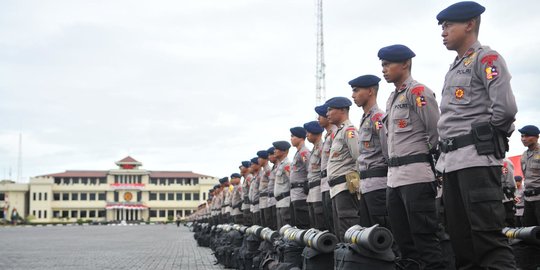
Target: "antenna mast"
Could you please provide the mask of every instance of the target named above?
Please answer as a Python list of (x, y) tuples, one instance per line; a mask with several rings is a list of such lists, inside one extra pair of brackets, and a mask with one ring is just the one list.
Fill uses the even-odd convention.
[(323, 28), (323, 0), (316, 0), (316, 6), (317, 10), (316, 14), (317, 20), (317, 33), (316, 38), (317, 38), (316, 61), (316, 105), (320, 105), (326, 100), (325, 77), (324, 49)]

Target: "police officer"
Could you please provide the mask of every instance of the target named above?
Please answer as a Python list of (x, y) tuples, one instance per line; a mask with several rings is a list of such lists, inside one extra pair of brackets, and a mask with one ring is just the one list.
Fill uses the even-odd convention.
[(401, 252), (402, 266), (407, 269), (444, 269), (439, 241), (436, 232), (438, 228), (438, 223), (435, 199), (437, 194), (437, 188), (430, 150), (435, 149), (438, 142), (438, 136), (436, 126), (439, 116), (439, 111), (434, 93), (426, 86), (415, 81), (411, 75), (412, 58), (416, 55), (407, 46), (396, 44), (379, 49), (378, 56), (382, 60), (383, 74), (386, 81), (394, 84), (395, 90), (391, 93), (386, 106), (387, 117), (385, 123), (388, 133), (387, 142), (388, 146), (387, 207), (390, 224), (397, 244)]
[(521, 165), (524, 176), (525, 188), (523, 192), (524, 197), (523, 226), (540, 226), (540, 146), (538, 143), (538, 139), (540, 132), (539, 128), (533, 125), (528, 125), (518, 130), (521, 134), (521, 140), (523, 144), (528, 149), (521, 155)]
[(504, 60), (498, 53), (478, 42), (480, 16), (486, 9), (477, 3), (469, 1), (454, 4), (441, 11), (436, 17), (442, 28), (443, 43), (446, 48), (458, 52), (446, 75), (440, 104), (441, 115), (438, 127), (441, 155), (437, 164), (437, 170), (443, 173), (443, 198), (449, 235), (455, 254), (457, 268), (515, 269), (515, 262), (507, 240), (501, 233), (504, 222), (504, 211), (500, 179), (502, 160), (505, 150), (504, 142), (514, 129), (513, 124), (517, 108), (510, 84), (510, 76)]
[(349, 119), (349, 107), (353, 104), (350, 100), (344, 97), (334, 97), (326, 102), (328, 108), (327, 117), (330, 122), (338, 127), (333, 140), (330, 152), (330, 157), (327, 166), (328, 181), (330, 188), (330, 195), (332, 199), (334, 228), (337, 236), (342, 242), (346, 230), (355, 224), (359, 224), (358, 205), (358, 200), (357, 196), (359, 181), (359, 176), (356, 170), (356, 161), (359, 155), (358, 140), (358, 135), (356, 129)]
[(274, 192), (275, 178), (277, 167), (276, 165), (277, 161), (276, 157), (274, 153), (275, 147), (271, 147), (267, 150), (268, 154), (268, 159), (272, 164), (270, 171), (267, 191), (268, 195), (268, 206), (264, 212), (264, 218), (266, 219), (265, 224), (273, 230), (277, 230), (277, 223), (276, 204), (276, 200), (274, 196)]
[(252, 220), (250, 208), (251, 208), (251, 203), (249, 198), (249, 194), (250, 186), (253, 176), (250, 172), (251, 161), (242, 161), (240, 167), (239, 165), (240, 173), (243, 178), (242, 187), (241, 192), (242, 190), (242, 195), (243, 201), (241, 209), (243, 213), (243, 221), (245, 226), (249, 226), (253, 225), (253, 220)]
[(512, 162), (508, 158), (504, 158), (503, 163), (501, 181), (501, 185), (504, 196), (503, 200), (502, 200), (505, 211), (505, 227), (515, 227), (515, 197), (516, 185), (514, 177), (514, 166)]
[(220, 182), (223, 189), (222, 193), (223, 201), (222, 199), (221, 211), (223, 223), (229, 223), (231, 222), (230, 218), (231, 210), (232, 210), (231, 205), (231, 198), (233, 187), (230, 183), (228, 177), (224, 177), (220, 179)]
[(297, 227), (303, 229), (309, 229), (309, 215), (308, 206), (306, 201), (308, 192), (309, 191), (307, 174), (308, 160), (310, 153), (305, 145), (306, 131), (303, 127), (294, 127), (290, 129), (291, 135), (291, 143), (297, 150), (291, 163), (292, 168), (290, 173), (291, 191), (291, 213), (292, 223)]
[(231, 209), (232, 207), (231, 213), (232, 219), (235, 224), (243, 224), (243, 215), (241, 210), (242, 204), (242, 187), (240, 184), (241, 179), (241, 175), (237, 173), (233, 173), (230, 177), (231, 179), (230, 181), (233, 187), (233, 189), (231, 199)]
[(259, 202), (259, 194), (260, 172), (261, 167), (258, 162), (258, 157), (255, 157), (250, 160), (251, 164), (250, 168), (250, 172), (253, 176), (250, 186), (249, 193), (249, 199), (251, 203), (250, 212), (251, 212), (252, 220), (254, 225), (261, 225), (260, 215)]
[(524, 191), (523, 180), (522, 176), (516, 175), (514, 177), (516, 184), (516, 200), (515, 198), (516, 204), (515, 223), (516, 227), (523, 227), (523, 223), (524, 201), (524, 197), (523, 193)]
[(322, 134), (324, 130), (319, 124), (318, 121), (312, 121), (302, 125), (307, 132), (307, 140), (314, 145), (308, 160), (308, 172), (307, 176), (308, 180), (309, 192), (306, 201), (308, 203), (309, 211), (309, 227), (321, 230), (327, 230), (326, 223), (324, 219), (322, 201), (322, 194), (320, 189), (321, 175), (321, 159), (323, 147)]
[(259, 166), (261, 167), (259, 173), (259, 213), (261, 226), (268, 227), (265, 216), (264, 216), (266, 208), (268, 208), (268, 185), (269, 181), (270, 167), (268, 164), (268, 152), (265, 150), (261, 150), (257, 152)]
[(221, 203), (219, 194), (220, 194), (221, 185), (217, 183), (214, 187), (214, 189), (211, 207), (211, 214), (213, 222), (213, 225), (217, 225), (220, 224), (220, 209), (219, 207)]
[(371, 226), (378, 224), (385, 227), (389, 227), (388, 215), (386, 208), (386, 198), (387, 176), (388, 167), (386, 162), (387, 156), (387, 149), (386, 130), (382, 122), (384, 112), (377, 106), (377, 96), (380, 78), (374, 75), (364, 75), (349, 81), (349, 84), (352, 88), (352, 97), (355, 104), (363, 109), (363, 114), (358, 131), (360, 144), (359, 143), (360, 154), (357, 160), (357, 166), (360, 176), (360, 193), (362, 194), (359, 202), (361, 226)]
[(330, 195), (330, 187), (328, 183), (327, 170), (327, 166), (330, 155), (330, 151), (333, 140), (334, 135), (337, 130), (337, 126), (330, 123), (326, 115), (328, 111), (328, 105), (326, 104), (315, 107), (315, 111), (318, 115), (317, 119), (320, 126), (324, 128), (326, 131), (322, 148), (321, 161), (321, 184), (320, 186), (323, 211), (325, 226), (331, 233), (335, 234), (333, 216), (333, 212), (332, 201)]
[(287, 224), (293, 225), (291, 222), (291, 217), (290, 208), (291, 204), (290, 197), (290, 191), (291, 187), (290, 182), (290, 162), (287, 156), (291, 145), (285, 141), (277, 141), (273, 143), (274, 148), (274, 155), (276, 159), (275, 167), (276, 165), (277, 167), (275, 175), (274, 192), (276, 201), (277, 221), (277, 225), (278, 229)]

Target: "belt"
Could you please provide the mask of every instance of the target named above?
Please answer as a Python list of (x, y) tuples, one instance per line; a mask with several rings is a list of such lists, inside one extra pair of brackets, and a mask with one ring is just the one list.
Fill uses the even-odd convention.
[(341, 175), (343, 176), (340, 176), (334, 179), (328, 181), (328, 182), (331, 188), (332, 187), (333, 187), (339, 184), (344, 183), (346, 182), (346, 178), (345, 175)]
[(522, 209), (525, 207), (523, 206), (519, 205), (521, 206), (516, 206), (516, 209)]
[(259, 199), (258, 199), (254, 201), (253, 200), (252, 205), (256, 205), (259, 204)]
[(384, 167), (382, 168), (377, 168), (366, 170), (361, 171), (359, 172), (361, 180), (362, 179), (363, 179), (375, 177), (383, 177), (387, 176), (388, 167)]
[(251, 203), (249, 199), (250, 198), (244, 198), (244, 203), (246, 204), (250, 204)]
[(227, 207), (231, 205), (229, 204), (224, 204), (226, 205), (222, 205), (221, 208)]
[(311, 189), (315, 187), (320, 186), (321, 182), (321, 180), (315, 180), (317, 181), (309, 182), (309, 189)]
[(285, 192), (275, 197), (277, 201), (281, 201), (280, 200), (290, 196), (290, 192), (288, 191), (289, 192)]
[(240, 208), (242, 204), (242, 202), (241, 202), (237, 204), (231, 207), (234, 209), (239, 208)]
[(524, 195), (528, 197), (538, 195), (540, 194), (540, 188), (532, 188), (528, 189), (525, 189), (523, 193)]
[(305, 182), (300, 182), (302, 183), (291, 183), (291, 189), (296, 188), (303, 188), (305, 186)]
[(414, 154), (416, 155), (412, 155), (400, 157), (393, 157), (388, 160), (388, 166), (391, 167), (396, 167), (409, 164), (416, 163), (430, 162), (431, 156), (428, 154)]
[(272, 192), (268, 192), (268, 197), (274, 197), (274, 193)]
[(260, 195), (260, 197), (267, 197), (268, 196), (268, 192), (261, 192)]
[(470, 145), (474, 144), (474, 139), (472, 134), (468, 134), (451, 138), (440, 140), (439, 142), (439, 148), (441, 152), (446, 153), (457, 150), (457, 149)]
[(327, 177), (327, 170), (326, 169), (322, 171), (321, 172), (321, 177), (324, 177), (322, 178)]

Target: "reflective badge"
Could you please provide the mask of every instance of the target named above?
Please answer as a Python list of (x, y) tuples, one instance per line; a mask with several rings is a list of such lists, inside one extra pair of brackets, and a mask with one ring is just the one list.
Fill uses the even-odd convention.
[(370, 142), (368, 141), (364, 141), (363, 144), (364, 144), (364, 148), (369, 148), (370, 146)]
[(498, 74), (497, 70), (495, 66), (487, 66), (485, 70), (486, 74), (486, 78), (489, 80), (490, 80), (496, 77)]
[(401, 128), (405, 128), (407, 125), (408, 124), (406, 120), (404, 119), (400, 119), (398, 122), (398, 127)]
[(422, 107), (426, 105), (427, 103), (424, 96), (420, 96), (416, 97), (416, 102), (418, 107)]
[(290, 172), (290, 165), (286, 165), (284, 168), (284, 169), (286, 172)]
[(457, 88), (455, 91), (455, 96), (458, 100), (462, 99), (465, 93), (463, 89), (461, 88)]
[(504, 162), (503, 164), (502, 171), (503, 175), (507, 175), (508, 174), (508, 170), (507, 166), (508, 166), (507, 162)]
[(377, 131), (378, 130), (382, 128), (382, 122), (380, 121), (376, 121), (375, 120), (374, 125)]
[(401, 102), (404, 102), (406, 99), (405, 95), (401, 95), (399, 98), (400, 103)]
[(469, 66), (474, 60), (474, 58), (476, 55), (476, 53), (474, 52), (470, 54), (464, 59), (464, 61), (463, 62), (465, 67)]
[(381, 128), (382, 128), (382, 121), (383, 115), (382, 113), (379, 113), (375, 114), (372, 118), (373, 123), (374, 121), (374, 125), (377, 131), (378, 130)]
[(346, 129), (346, 134), (347, 138), (349, 138), (350, 139), (355, 137), (355, 129), (354, 127), (350, 127)]

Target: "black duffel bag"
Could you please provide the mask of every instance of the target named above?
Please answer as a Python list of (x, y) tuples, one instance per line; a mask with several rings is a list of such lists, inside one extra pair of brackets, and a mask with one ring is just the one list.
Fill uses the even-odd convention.
[(335, 270), (355, 270), (359, 269), (366, 270), (396, 270), (395, 261), (395, 256), (391, 249), (381, 253), (377, 253), (360, 247), (356, 245), (339, 243), (336, 248), (334, 253), (335, 263)]

